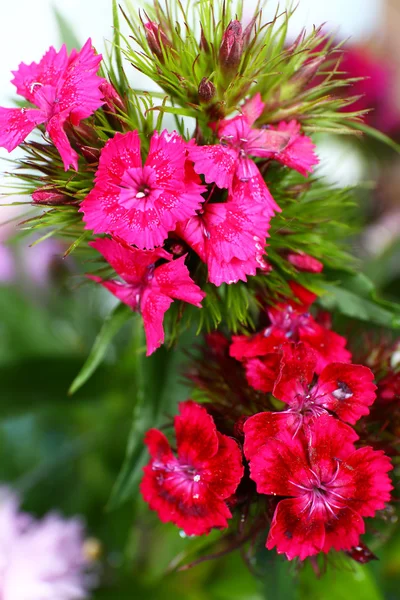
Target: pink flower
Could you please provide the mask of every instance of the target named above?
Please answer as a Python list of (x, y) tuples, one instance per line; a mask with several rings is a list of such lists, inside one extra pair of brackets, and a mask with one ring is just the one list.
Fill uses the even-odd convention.
[(202, 146), (192, 146), (189, 151), (190, 157), (194, 164), (194, 168), (197, 173), (203, 174), (207, 183), (214, 183), (221, 188), (228, 188), (231, 192), (233, 201), (238, 201), (237, 194), (248, 203), (263, 202), (266, 212), (270, 215), (281, 210), (271, 195), (256, 165), (248, 156), (263, 156), (279, 150), (286, 146), (289, 140), (288, 135), (268, 130), (253, 129), (252, 126), (263, 110), (264, 104), (258, 94), (243, 107), (243, 114), (228, 120), (224, 120), (219, 123), (217, 132), (221, 143), (216, 145)]
[(10, 151), (22, 143), (35, 126), (46, 122), (46, 131), (59, 151), (66, 171), (72, 165), (76, 171), (78, 167), (78, 156), (72, 148), (63, 127), (68, 121), (75, 126), (91, 115), (103, 104), (102, 93), (99, 88), (104, 79), (96, 75), (102, 57), (94, 52), (89, 38), (79, 53), (74, 49), (68, 58), (65, 44), (58, 53), (52, 46), (38, 64), (33, 62), (29, 65), (21, 63), (17, 71), (13, 72), (14, 76), (13, 82), (19, 94), (38, 108), (27, 108), (0, 108), (0, 145)]
[(269, 226), (269, 219), (257, 205), (253, 206), (239, 205), (233, 201), (228, 203), (206, 204), (201, 214), (191, 218), (184, 224), (179, 225), (176, 231), (208, 266), (209, 281), (219, 287), (223, 283), (235, 283), (240, 280), (246, 281), (246, 275), (255, 275), (257, 268), (265, 267), (263, 256), (265, 252), (265, 240)]
[(318, 163), (318, 158), (315, 153), (315, 146), (310, 138), (300, 133), (301, 125), (294, 120), (287, 122), (282, 122), (275, 126), (271, 126), (269, 132), (275, 131), (289, 136), (289, 142), (281, 149), (265, 154), (266, 157), (273, 159), (293, 169), (306, 176), (313, 171), (313, 167)]
[(38, 521), (26, 514), (19, 512), (18, 500), (12, 492), (3, 488), (1, 492), (0, 505), (0, 597), (5, 600), (77, 600), (87, 598), (89, 580), (85, 572), (88, 566), (88, 562), (84, 554), (84, 533), (82, 523), (77, 519), (66, 520), (55, 514), (51, 514)]
[[(228, 120), (221, 121), (217, 127), (217, 133), (221, 144), (205, 146), (193, 146), (190, 150), (190, 156), (194, 163), (195, 172), (203, 174), (207, 183), (214, 183), (221, 188), (227, 188), (231, 191), (233, 199), (237, 201), (236, 194), (240, 194), (248, 201), (263, 202), (268, 214), (281, 211), (271, 195), (256, 165), (250, 156), (274, 159), (296, 170), (305, 175), (313, 170), (313, 166), (319, 162), (314, 152), (315, 147), (310, 138), (300, 134), (300, 126), (295, 120), (288, 123), (283, 122), (276, 126), (260, 129), (253, 128), (253, 124), (261, 114), (265, 105), (262, 101), (260, 94), (257, 94), (243, 106), (241, 115)], [(240, 188), (240, 183), (244, 184), (248, 183), (245, 195)], [(254, 185), (258, 189), (253, 193)]]
[(302, 561), (309, 556), (328, 551), (332, 548), (336, 550), (348, 550), (358, 545), (359, 537), (365, 530), (363, 518), (374, 516), (390, 499), (391, 484), (387, 472), (392, 469), (391, 461), (382, 452), (366, 447), (355, 450), (353, 444), (354, 439), (349, 438), (349, 428), (332, 417), (326, 416), (314, 421), (310, 426), (310, 434), (308, 438), (301, 432), (294, 438), (289, 430), (280, 432), (278, 438), (270, 438), (250, 460), (250, 476), (256, 482), (258, 493), (287, 497), (277, 503), (266, 545), (269, 550), (276, 547), (279, 554), (285, 553), (289, 561), (298, 556)]
[(150, 249), (162, 245), (169, 232), (174, 230), (177, 224), (193, 216), (204, 200), (201, 194), (205, 188), (199, 184), (199, 179), (187, 158), (187, 144), (176, 132), (170, 133), (164, 131), (159, 135), (156, 131), (151, 138), (149, 153), (143, 166), (142, 164), (139, 135), (136, 130), (125, 134), (117, 133), (102, 149), (94, 187), (83, 202), (81, 208), (87, 228), (97, 233), (108, 233), (117, 235), (130, 244), (134, 244), (142, 249)]
[(262, 358), (252, 358), (246, 361), (245, 362), (246, 378), (248, 382), (255, 390), (267, 393), (272, 392), (277, 379), (279, 375), (281, 360), (281, 354), (278, 352), (265, 354)]
[(229, 354), (238, 360), (260, 357), (272, 352), (280, 351), (282, 344), (288, 341), (297, 342), (301, 341), (314, 350), (317, 357), (316, 372), (320, 373), (325, 366), (332, 362), (351, 362), (351, 353), (345, 349), (346, 342), (345, 338), (319, 324), (308, 311), (315, 297), (302, 287), (292, 283), (291, 286), (297, 297), (301, 299), (301, 304), (291, 301), (282, 303), (268, 309), (267, 313), (271, 324), (261, 332), (251, 336), (233, 336)]
[[(164, 342), (163, 317), (175, 298), (195, 305), (201, 308), (201, 302), (205, 295), (190, 277), (185, 262), (185, 255), (175, 260), (171, 260), (172, 256), (162, 249), (157, 249), (150, 251), (138, 250), (114, 239), (98, 239), (89, 244), (102, 254), (123, 281), (113, 279), (103, 280), (99, 276), (89, 275), (91, 279), (102, 285), (123, 302), (142, 315), (147, 343), (147, 355), (151, 354)], [(160, 259), (170, 261), (158, 266), (154, 264)]]
[(244, 472), (240, 451), (235, 441), (229, 437), (218, 432), (212, 418), (203, 407), (191, 401), (180, 403), (180, 416), (176, 416), (174, 420), (176, 438), (177, 456), (172, 452), (169, 442), (163, 433), (153, 428), (147, 433), (145, 441), (151, 456), (150, 462), (144, 469), (145, 474), (140, 488), (144, 499), (163, 522), (172, 522), (184, 530), (187, 535), (200, 535), (208, 533), (213, 527), (222, 528), (228, 527), (227, 519), (232, 517), (226, 501), (236, 490)]

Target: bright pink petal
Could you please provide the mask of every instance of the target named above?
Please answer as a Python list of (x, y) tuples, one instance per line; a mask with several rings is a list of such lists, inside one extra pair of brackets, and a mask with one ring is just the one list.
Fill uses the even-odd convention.
[(271, 526), (267, 540), (266, 547), (270, 550), (276, 547), (278, 554), (285, 554), (289, 561), (298, 556), (302, 561), (309, 556), (315, 555), (323, 550), (325, 539), (325, 533), (324, 520), (320, 516), (309, 519), (304, 518), (304, 510), (307, 503), (304, 498), (291, 499), (283, 500), (278, 503)]
[(238, 151), (218, 144), (207, 146), (193, 146), (189, 148), (189, 157), (194, 163), (194, 169), (196, 173), (203, 174), (207, 183), (214, 183), (220, 188), (229, 188), (231, 184), (236, 168), (238, 157)]
[(139, 250), (128, 245), (122, 241), (118, 241), (114, 239), (99, 238), (89, 244), (104, 256), (106, 260), (118, 274), (128, 283), (134, 285), (139, 285), (148, 270), (148, 267), (152, 265), (161, 258), (171, 260), (171, 255), (161, 249), (150, 251), (145, 251)]
[(167, 311), (173, 301), (172, 299), (162, 294), (154, 292), (150, 289), (146, 289), (141, 296), (140, 309), (143, 319), (145, 333), (146, 337), (147, 349), (146, 356), (150, 356), (164, 341), (164, 337), (163, 320), (165, 312)]
[(182, 300), (196, 306), (201, 307), (201, 302), (205, 295), (197, 285), (193, 281), (185, 264), (186, 255), (182, 257), (160, 266), (155, 271), (154, 277), (157, 285), (161, 292), (170, 297)]
[(258, 391), (266, 393), (272, 392), (274, 386), (279, 374), (281, 355), (277, 353), (271, 353), (261, 358), (253, 358), (245, 362), (246, 377), (249, 384), (251, 386)]
[(252, 129), (249, 133), (244, 148), (247, 153), (254, 156), (267, 158), (270, 157), (271, 153), (275, 153), (284, 152), (290, 141), (290, 134), (280, 131), (276, 131), (272, 129)]
[(140, 288), (136, 286), (128, 286), (123, 283), (111, 279), (109, 280), (103, 280), (101, 277), (93, 275), (86, 276), (93, 281), (100, 284), (122, 302), (128, 306), (134, 311), (138, 311), (140, 304)]
[[(263, 214), (268, 217), (272, 217), (275, 212), (281, 212), (280, 208), (272, 196), (260, 172), (256, 169), (251, 176), (240, 178), (236, 176), (234, 178), (229, 199), (238, 205), (250, 207), (254, 205), (260, 205), (263, 209)], [(242, 167), (244, 161), (240, 161)], [(248, 161), (246, 166), (250, 163), (253, 161)]]
[(35, 94), (41, 86), (50, 85), (56, 88), (64, 74), (68, 64), (68, 58), (65, 43), (58, 53), (53, 46), (48, 50), (39, 63), (32, 62), (29, 66), (23, 63), (19, 65), (18, 70), (12, 72), (14, 76), (12, 83), (16, 86), (18, 94), (24, 97), (35, 105)]
[(125, 134), (118, 134), (107, 143), (101, 154), (95, 186), (83, 203), (81, 209), (85, 214), (85, 222), (94, 232), (116, 234), (129, 244), (134, 244), (143, 249), (150, 249), (163, 244), (169, 232), (174, 230), (179, 222), (189, 219), (200, 206), (204, 199), (201, 195), (204, 188), (197, 183), (192, 169), (186, 163), (186, 145), (177, 134), (154, 134), (156, 140), (150, 144), (152, 149), (143, 169), (141, 165), (139, 136), (137, 132), (129, 132)]
[(36, 126), (46, 121), (46, 116), (42, 111), (34, 109), (4, 108), (0, 107), (0, 146), (10, 152), (20, 145)]
[(102, 58), (101, 54), (97, 56), (92, 46), (90, 37), (78, 53), (71, 55), (68, 66), (58, 86), (59, 94), (59, 111), (68, 111), (72, 125), (78, 125), (80, 121), (92, 115), (103, 103), (102, 93), (100, 87), (104, 80), (103, 78), (96, 75)]
[(200, 216), (193, 216), (186, 221), (178, 224), (175, 231), (178, 236), (180, 237), (196, 252), (203, 262), (206, 262), (206, 255), (205, 244), (207, 236), (204, 223)]
[(315, 165), (319, 162), (315, 152), (315, 146), (310, 138), (300, 133), (300, 124), (293, 120), (288, 123), (282, 121), (274, 130), (290, 134), (290, 140), (287, 146), (282, 151), (274, 153), (271, 157), (285, 165), (296, 170), (305, 176), (312, 172)]
[(250, 126), (252, 126), (256, 120), (260, 117), (264, 109), (265, 104), (262, 100), (261, 96), (258, 91), (253, 97), (246, 101), (242, 108), (242, 113), (245, 117)]
[(369, 414), (369, 409), (376, 397), (376, 387), (373, 382), (374, 376), (371, 370), (364, 366), (341, 363), (331, 363), (324, 368), (319, 377), (317, 387), (314, 389), (315, 401), (330, 411), (336, 413), (338, 417), (349, 423), (354, 424), (364, 415)]
[(57, 114), (48, 121), (46, 130), (54, 144), (59, 152), (63, 162), (65, 171), (71, 166), (77, 171), (78, 169), (78, 154), (73, 150), (63, 127), (66, 119), (66, 115)]

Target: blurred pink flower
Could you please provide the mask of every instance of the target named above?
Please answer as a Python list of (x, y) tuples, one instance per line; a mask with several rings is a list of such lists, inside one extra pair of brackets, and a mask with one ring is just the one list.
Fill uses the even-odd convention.
[(19, 510), (19, 503), (15, 494), (7, 488), (0, 488), (0, 600), (75, 600), (87, 598), (88, 577), (85, 572), (88, 565), (83, 549), (84, 543), (82, 523), (77, 519), (67, 520), (56, 514), (49, 514), (41, 520), (37, 520)]

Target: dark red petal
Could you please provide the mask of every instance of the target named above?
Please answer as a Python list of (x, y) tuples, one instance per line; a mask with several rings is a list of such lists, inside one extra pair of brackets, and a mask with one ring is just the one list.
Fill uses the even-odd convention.
[(282, 344), (282, 352), (283, 352), (279, 377), (272, 392), (275, 397), (289, 404), (295, 399), (297, 394), (303, 394), (307, 393), (307, 387), (312, 381), (317, 361), (316, 353), (308, 346), (302, 343), (295, 344), (291, 343)]
[(390, 500), (390, 493), (393, 488), (387, 472), (393, 469), (390, 459), (381, 451), (375, 451), (370, 447), (364, 447), (357, 450), (348, 457), (341, 465), (340, 478), (338, 476), (338, 483), (341, 487), (339, 491), (342, 495), (346, 497), (348, 506), (364, 517), (371, 517), (375, 515), (376, 511), (384, 508), (386, 503)]
[(323, 549), (324, 553), (333, 548), (338, 551), (343, 550), (349, 550), (358, 544), (360, 535), (364, 533), (365, 529), (363, 520), (359, 514), (348, 508), (346, 508), (336, 513), (335, 516), (325, 523), (325, 543)]
[(376, 396), (375, 392), (376, 388), (375, 384), (373, 383), (374, 375), (371, 370), (364, 366), (341, 363), (331, 363), (324, 368), (318, 380), (318, 383), (315, 389), (315, 402), (335, 413), (343, 420), (354, 425), (363, 415), (369, 414), (369, 407), (374, 401)]
[(144, 468), (144, 476), (140, 488), (143, 497), (151, 509), (157, 511), (159, 517), (162, 522), (172, 522), (179, 527), (188, 535), (200, 535), (207, 534), (214, 527), (224, 528), (228, 526), (227, 519), (232, 516), (225, 502), (216, 496), (210, 487), (200, 482), (196, 482), (189, 478), (184, 471), (172, 463), (165, 464), (152, 462)]
[[(292, 432), (284, 429), (279, 432), (279, 439), (269, 438), (256, 454), (251, 457), (250, 468), (250, 477), (256, 482), (259, 493), (283, 496), (297, 496), (302, 493), (297, 484), (304, 485), (311, 484), (311, 477), (306, 450), (306, 441), (301, 431), (294, 438)], [(269, 425), (270, 431), (274, 425)]]
[(241, 361), (247, 358), (253, 358), (262, 356), (279, 351), (282, 343), (286, 341), (285, 334), (279, 331), (274, 332), (266, 336), (263, 332), (250, 336), (232, 336), (232, 344), (230, 345), (229, 354), (234, 358)]
[(146, 434), (144, 441), (148, 448), (150, 454), (153, 459), (164, 462), (168, 460), (176, 461), (171, 449), (168, 441), (165, 435), (160, 431), (156, 429), (150, 429)]
[(280, 501), (275, 512), (267, 540), (266, 547), (271, 550), (276, 547), (278, 554), (286, 554), (289, 561), (298, 556), (302, 561), (309, 556), (317, 555), (324, 548), (325, 534), (324, 521), (317, 515), (313, 518), (309, 517), (307, 512), (304, 512), (306, 502), (306, 498), (294, 498)]
[(228, 436), (217, 433), (218, 439), (218, 452), (211, 458), (206, 463), (202, 471), (201, 480), (207, 482), (215, 495), (222, 499), (227, 499), (236, 491), (244, 472), (242, 460), (242, 454), (236, 441)]
[(327, 414), (319, 417), (311, 421), (307, 427), (310, 466), (317, 472), (321, 479), (325, 481), (330, 479), (334, 474), (336, 470), (338, 462), (347, 459), (350, 454), (354, 451), (354, 443), (359, 437), (351, 427), (331, 416)]
[(326, 329), (317, 323), (311, 316), (307, 327), (300, 327), (299, 332), (299, 337), (301, 341), (307, 344), (315, 350), (318, 356), (316, 368), (316, 372), (320, 373), (327, 364), (334, 362), (340, 362), (347, 363), (351, 362), (351, 353), (345, 347), (347, 340), (343, 337), (332, 331)]
[(260, 359), (256, 358), (250, 359), (245, 362), (246, 376), (248, 382), (255, 390), (267, 393), (271, 392), (273, 389), (278, 376), (281, 358), (280, 353), (270, 353)]
[(192, 401), (186, 401), (179, 404), (180, 416), (176, 416), (174, 420), (177, 442), (178, 455), (181, 462), (187, 462), (194, 466), (198, 466), (208, 461), (217, 454), (219, 445), (216, 427), (212, 417), (208, 413), (204, 406), (202, 406)]
[(270, 442), (270, 438), (279, 438), (281, 433), (292, 428), (293, 415), (287, 413), (271, 412), (263, 412), (255, 415), (247, 419), (243, 427), (245, 437), (244, 448), (244, 452), (247, 460), (251, 460), (256, 453), (266, 444)]

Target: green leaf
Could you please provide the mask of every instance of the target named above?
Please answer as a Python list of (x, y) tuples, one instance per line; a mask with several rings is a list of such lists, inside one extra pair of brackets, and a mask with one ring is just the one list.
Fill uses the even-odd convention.
[(301, 600), (347, 600), (350, 598), (362, 598), (362, 600), (384, 600), (371, 573), (369, 567), (352, 562), (344, 565), (329, 566), (327, 572), (322, 577), (318, 578), (308, 563), (300, 574), (300, 585), (299, 587)]
[(72, 26), (70, 22), (66, 20), (62, 14), (57, 7), (53, 7), (54, 15), (58, 26), (61, 42), (66, 44), (68, 51), (70, 51), (73, 49), (78, 49), (82, 46), (79, 40), (76, 36)]
[(79, 373), (72, 383), (69, 390), (69, 394), (75, 393), (91, 376), (100, 364), (112, 339), (128, 319), (132, 317), (132, 312), (130, 308), (124, 304), (119, 304), (106, 319), (96, 339), (89, 356)]
[(347, 316), (356, 319), (380, 326), (391, 328), (400, 328), (400, 306), (392, 303), (381, 300), (376, 297), (375, 289), (373, 284), (364, 274), (358, 274), (354, 276), (342, 278), (340, 284), (320, 282), (319, 286), (328, 293), (320, 298), (320, 304), (326, 309), (331, 311), (335, 309)]

